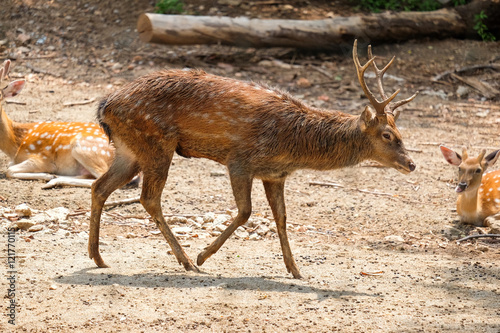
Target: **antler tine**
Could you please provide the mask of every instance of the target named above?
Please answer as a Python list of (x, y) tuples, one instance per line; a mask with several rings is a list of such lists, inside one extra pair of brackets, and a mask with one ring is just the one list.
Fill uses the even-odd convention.
[(397, 108), (412, 101), (419, 93), (419, 91), (417, 91), (410, 97), (406, 99), (396, 102), (390, 106), (390, 111), (392, 112)]
[[(369, 89), (366, 84), (364, 77), (364, 73), (369, 66), (373, 64), (376, 57), (371, 57), (365, 65), (361, 66), (357, 52), (357, 40), (355, 40), (353, 50), (353, 58), (355, 65), (359, 82), (366, 96), (379, 115), (381, 115), (385, 113), (384, 109), (396, 96), (400, 92), (399, 88), (394, 94), (387, 98), (384, 92), (381, 96), (385, 99), (380, 103)], [(380, 71), (385, 72), (392, 62), (392, 59), (391, 62)], [(374, 65), (375, 69), (377, 67)], [(383, 87), (381, 91), (383, 92)], [(369, 46), (369, 50), (371, 49)], [(371, 56), (371, 50), (370, 53)]]
[[(387, 95), (386, 95), (384, 90), (382, 80), (383, 82), (383, 77), (388, 68), (391, 66), (395, 59), (394, 55), (390, 61), (389, 61), (385, 67), (380, 70), (376, 64), (375, 61), (372, 63), (375, 74), (376, 75), (378, 88), (382, 98), (387, 99)], [(368, 48), (368, 56), (369, 58), (373, 58), (371, 45), (369, 45)]]

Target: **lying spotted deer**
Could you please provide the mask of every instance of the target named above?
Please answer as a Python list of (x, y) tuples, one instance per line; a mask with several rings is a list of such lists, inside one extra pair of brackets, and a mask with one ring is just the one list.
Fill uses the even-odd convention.
[(495, 151), (487, 155), (485, 150), (482, 150), (478, 157), (469, 157), (466, 149), (464, 148), (461, 155), (450, 149), (444, 146), (440, 146), (441, 151), (447, 162), (452, 165), (458, 166), (458, 184), (455, 191), (458, 193), (457, 206), (457, 212), (462, 223), (480, 226), (490, 226), (492, 222), (500, 220), (500, 169), (487, 173), (484, 172), (496, 162), (500, 155), (500, 150)]
[[(404, 146), (395, 122), (399, 115), (398, 107), (413, 100), (416, 94), (404, 100), (391, 103), (400, 90), (389, 97), (385, 94), (382, 83), (384, 73), (392, 63), (394, 58), (381, 71), (375, 66), (373, 57), (362, 67), (359, 61), (355, 41), (353, 56), (360, 84), (376, 113), (368, 107), (358, 116), (311, 107), (285, 93), (260, 84), (243, 82), (206, 73), (200, 70), (165, 70), (141, 77), (102, 100), (97, 111), (97, 119), (116, 146), (115, 158), (109, 170), (93, 184), (90, 224), (89, 255), (99, 267), (107, 267), (99, 252), (99, 236), (100, 220), (104, 202), (111, 193), (131, 179), (140, 170), (144, 173), (141, 203), (154, 220), (171, 247), (178, 261), (188, 270), (199, 271), (186, 255), (162, 215), (161, 194), (167, 179), (169, 167), (175, 152), (184, 157), (205, 157), (227, 166), (238, 212), (233, 221), (217, 239), (198, 255), (197, 265), (201, 265), (220, 248), (232, 233), (246, 222), (251, 214), (251, 190), (253, 178), (263, 180), (266, 195), (274, 216), (287, 270), (296, 278), (302, 277), (293, 258), (287, 237), (284, 192), (285, 179), (295, 170), (306, 168), (324, 170), (353, 166), (367, 159), (372, 159), (403, 173), (410, 173), (415, 167)], [(365, 84), (364, 73), (372, 64), (383, 101), (379, 101)]]
[[(49, 188), (60, 185), (64, 185), (90, 187), (94, 180), (88, 177), (97, 178), (107, 171), (112, 160), (114, 149), (109, 143), (107, 136), (97, 124), (77, 122), (56, 122), (18, 123), (11, 120), (0, 104), (0, 148), (12, 161), (5, 175), (10, 178), (37, 180), (50, 180), (43, 188)], [(25, 80), (12, 81), (6, 85), (1, 83), (7, 78), (10, 67), (10, 60), (6, 60), (0, 70), (0, 102), (7, 98), (19, 95), (25, 84)]]

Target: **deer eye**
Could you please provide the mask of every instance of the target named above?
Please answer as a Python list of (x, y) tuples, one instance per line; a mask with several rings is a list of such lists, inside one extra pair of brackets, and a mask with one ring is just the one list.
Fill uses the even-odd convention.
[(477, 169), (476, 169), (475, 173), (478, 174), (482, 172), (482, 170), (483, 169), (479, 168)]
[(383, 133), (382, 135), (384, 139), (389, 140), (391, 140), (391, 135), (388, 133)]

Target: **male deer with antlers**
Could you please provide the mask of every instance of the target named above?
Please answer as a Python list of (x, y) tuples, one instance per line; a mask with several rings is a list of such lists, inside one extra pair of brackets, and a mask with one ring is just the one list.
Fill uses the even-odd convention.
[(457, 206), (457, 212), (462, 223), (480, 226), (490, 226), (495, 221), (500, 221), (500, 169), (485, 174), (486, 169), (494, 164), (500, 156), (500, 149), (486, 155), (486, 150), (482, 150), (480, 154), (476, 157), (469, 157), (466, 149), (464, 148), (461, 155), (450, 149), (444, 146), (440, 146), (441, 151), (447, 162), (450, 164), (458, 167), (458, 184), (455, 191), (458, 193)]
[[(60, 185), (64, 185), (90, 187), (94, 180), (88, 177), (96, 178), (102, 175), (109, 167), (115, 150), (109, 143), (107, 136), (97, 124), (77, 122), (56, 122), (18, 123), (11, 120), (0, 104), (0, 148), (12, 161), (6, 172), (7, 177), (12, 178), (36, 180), (50, 180), (43, 188), (49, 188)], [(25, 84), (25, 80), (19, 80), (13, 81), (4, 86), (3, 82), (7, 77), (11, 63), (8, 59), (0, 69), (0, 103), (6, 98), (15, 96), (20, 93)]]
[[(292, 255), (287, 237), (284, 189), (286, 177), (296, 170), (306, 168), (325, 170), (352, 166), (366, 159), (372, 159), (404, 173), (415, 170), (415, 165), (408, 155), (395, 122), (399, 114), (396, 108), (411, 101), (415, 96), (390, 104), (399, 91), (387, 98), (382, 85), (382, 77), (395, 58), (381, 70), (376, 67), (370, 50), (370, 59), (364, 66), (360, 65), (355, 41), (353, 56), (360, 84), (375, 110), (375, 115), (368, 107), (358, 116), (310, 107), (287, 94), (260, 84), (244, 82), (208, 74), (199, 70), (174, 70), (162, 71), (141, 77), (101, 101), (97, 114), (98, 120), (116, 146), (116, 156), (108, 171), (92, 185), (92, 202), (90, 224), (89, 255), (99, 267), (107, 267), (98, 250), (100, 218), (105, 200), (116, 189), (130, 180), (140, 169), (143, 173), (143, 185), (141, 203), (154, 220), (171, 247), (178, 261), (188, 270), (199, 271), (185, 253), (165, 221), (161, 208), (161, 197), (174, 152), (185, 157), (205, 157), (227, 166), (238, 212), (233, 221), (215, 241), (199, 254), (196, 264), (201, 265), (218, 250), (232, 233), (247, 221), (251, 213), (251, 186), (254, 178), (261, 178), (275, 220), (286, 267), (298, 279), (301, 275)], [(384, 101), (379, 102), (367, 86), (364, 79), (364, 70), (373, 65), (377, 78), (379, 91)]]

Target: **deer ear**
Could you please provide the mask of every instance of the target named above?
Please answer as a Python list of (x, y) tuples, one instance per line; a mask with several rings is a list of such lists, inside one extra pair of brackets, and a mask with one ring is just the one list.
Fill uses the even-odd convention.
[(6, 88), (4, 88), (3, 93), (4, 98), (14, 97), (15, 96), (19, 94), (23, 88), (26, 82), (25, 80), (15, 80), (17, 81), (10, 82)]
[(452, 150), (446, 147), (441, 145), (440, 148), (441, 151), (446, 161), (450, 164), (455, 166), (459, 166), (460, 165), (462, 161), (462, 157), (459, 154)]
[(364, 111), (361, 113), (359, 121), (360, 127), (362, 131), (366, 131), (370, 126), (372, 126), (376, 118), (375, 114), (372, 112), (368, 106), (366, 106)]
[(490, 166), (494, 164), (496, 162), (500, 155), (500, 150), (498, 150), (496, 151), (491, 153), (486, 156), (483, 161), (485, 169)]
[(394, 122), (396, 122), (400, 114), (400, 111), (398, 110), (394, 110), (396, 111), (393, 111), (394, 118)]

